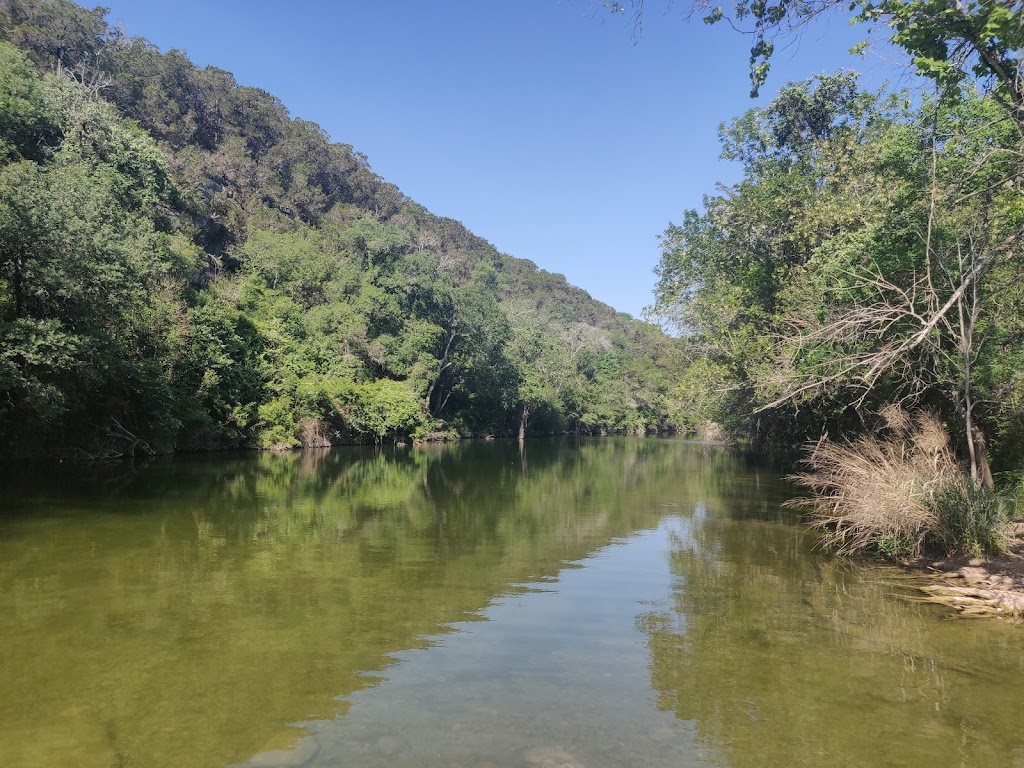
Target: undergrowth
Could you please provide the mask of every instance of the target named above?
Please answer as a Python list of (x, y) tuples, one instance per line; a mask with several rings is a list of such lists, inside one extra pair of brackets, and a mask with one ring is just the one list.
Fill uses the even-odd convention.
[(812, 525), (822, 530), (824, 545), (842, 555), (872, 550), (898, 561), (917, 557), (927, 551), (964, 551), (979, 555), (1003, 552), (1007, 546), (1006, 525), (1014, 508), (1010, 498), (969, 478), (950, 447), (949, 434), (936, 416), (927, 412), (913, 416), (893, 405), (883, 412), (888, 428), (881, 434), (864, 436), (846, 444), (825, 439), (816, 444), (806, 460), (809, 470), (793, 478), (810, 490), (810, 496), (791, 503), (812, 506)]

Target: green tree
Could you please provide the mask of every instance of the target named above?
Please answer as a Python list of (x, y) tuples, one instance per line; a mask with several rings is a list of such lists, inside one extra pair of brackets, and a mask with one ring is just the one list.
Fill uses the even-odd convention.
[[(11, 445), (24, 442), (26, 450), (38, 450), (55, 438), (59, 425), (65, 439), (78, 440), (86, 431), (105, 436), (114, 447), (127, 439), (133, 448), (145, 440), (168, 440), (176, 428), (173, 399), (164, 370), (167, 334), (180, 318), (179, 295), (194, 265), (195, 252), (188, 241), (175, 233), (165, 215), (175, 193), (162, 155), (143, 132), (119, 119), (111, 107), (95, 100), (81, 85), (66, 77), (50, 76), (26, 92), (36, 124), (54, 126), (39, 135), (55, 137), (55, 143), (36, 151), (41, 161), (25, 158), (0, 167), (0, 335), (3, 341), (4, 440)], [(4, 79), (24, 78), (25, 65), (3, 44)], [(0, 123), (12, 129), (4, 138), (16, 147), (19, 120), (8, 115)], [(7, 101), (6, 109), (18, 108), (17, 102)]]

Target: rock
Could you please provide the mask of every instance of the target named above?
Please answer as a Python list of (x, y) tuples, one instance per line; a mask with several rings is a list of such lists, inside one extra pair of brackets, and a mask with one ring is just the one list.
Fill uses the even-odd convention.
[(320, 750), (320, 746), (317, 740), (312, 737), (301, 739), (291, 750), (272, 750), (261, 752), (245, 765), (271, 768), (300, 768), (310, 763)]
[(400, 742), (395, 738), (391, 736), (384, 736), (377, 740), (376, 746), (377, 751), (386, 756), (392, 756), (399, 752), (401, 748)]
[(662, 743), (671, 741), (677, 737), (677, 731), (672, 728), (663, 726), (655, 729), (650, 732), (648, 738), (653, 741)]
[(534, 747), (524, 752), (524, 760), (528, 768), (585, 768), (582, 762), (565, 750), (559, 747)]
[(966, 614), (975, 615), (995, 614), (1010, 616), (1024, 616), (1024, 592), (952, 586), (936, 584), (921, 588), (929, 594), (932, 601), (948, 605), (957, 609)]

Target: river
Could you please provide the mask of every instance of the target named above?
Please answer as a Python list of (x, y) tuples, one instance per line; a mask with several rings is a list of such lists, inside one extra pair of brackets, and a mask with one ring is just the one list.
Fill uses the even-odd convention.
[(965, 620), (938, 606), (915, 602), (894, 568), (829, 558), (783, 501), (795, 492), (777, 473), (725, 448), (665, 438), (470, 442), (412, 448), (334, 450), (167, 458), (141, 465), (5, 467), (0, 486), (0, 767), (140, 768), (226, 766), (568, 768), (719, 766), (1024, 766), (1024, 629), (1002, 620)]

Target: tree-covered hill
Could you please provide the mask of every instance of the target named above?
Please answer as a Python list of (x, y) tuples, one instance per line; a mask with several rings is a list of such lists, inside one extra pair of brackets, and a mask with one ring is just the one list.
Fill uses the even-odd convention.
[(503, 254), (453, 220), (434, 216), (373, 173), (365, 157), (348, 145), (332, 142), (319, 125), (290, 117), (282, 102), (262, 90), (238, 85), (228, 71), (195, 67), (181, 51), (164, 52), (107, 24), (104, 9), (87, 10), (64, 0), (0, 0), (0, 453), (11, 455), (103, 455), (240, 446), (296, 446), (431, 435), (639, 432), (672, 428), (669, 382), (677, 344), (654, 327), (619, 313), (530, 262)]

